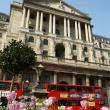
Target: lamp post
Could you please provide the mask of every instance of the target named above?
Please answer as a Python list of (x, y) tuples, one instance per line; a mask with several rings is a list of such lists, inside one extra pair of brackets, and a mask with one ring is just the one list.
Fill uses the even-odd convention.
[(40, 82), (39, 79), (40, 75), (41, 77), (42, 71), (44, 68), (45, 67), (41, 64), (40, 64), (37, 66), (32, 68), (36, 71), (36, 82), (35, 87), (34, 85), (32, 91), (35, 92), (36, 90), (36, 88), (37, 90)]
[(41, 75), (42, 71), (44, 67), (42, 64), (39, 64), (37, 67), (37, 83), (39, 83), (39, 78)]

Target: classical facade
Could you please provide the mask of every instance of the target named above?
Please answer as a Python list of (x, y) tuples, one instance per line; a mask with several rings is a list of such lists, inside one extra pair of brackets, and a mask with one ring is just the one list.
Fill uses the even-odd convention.
[[(91, 18), (86, 14), (73, 7), (61, 0), (24, 0), (23, 4), (15, 2), (11, 5), (10, 18), (9, 23), (6, 30), (3, 31), (7, 34), (3, 37), (3, 43), (1, 44), (1, 48), (8, 44), (11, 39), (21, 40), (28, 45), (32, 47), (37, 54), (36, 59), (37, 57), (37, 62), (36, 67), (26, 73), (25, 80), (28, 80), (34, 84), (38, 84), (39, 87), (42, 87), (42, 84), (47, 83), (62, 83), (71, 84), (86, 85), (101, 86), (107, 90), (107, 93), (110, 91), (110, 39), (106, 38), (102, 36), (94, 35), (92, 31), (93, 26), (91, 24)], [(5, 78), (8, 79), (10, 78), (5, 73)], [(110, 95), (107, 94), (110, 103)], [(37, 88), (36, 92), (40, 89)], [(1, 34), (1, 28), (0, 31)]]

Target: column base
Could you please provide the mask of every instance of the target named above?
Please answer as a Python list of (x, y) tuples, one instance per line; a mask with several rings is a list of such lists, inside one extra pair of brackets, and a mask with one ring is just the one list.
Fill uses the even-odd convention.
[(83, 42), (83, 41), (79, 39), (75, 39), (76, 42)]
[(48, 36), (56, 37), (56, 34), (49, 33)]
[(36, 34), (39, 34), (43, 35), (43, 32), (41, 31), (35, 31)]

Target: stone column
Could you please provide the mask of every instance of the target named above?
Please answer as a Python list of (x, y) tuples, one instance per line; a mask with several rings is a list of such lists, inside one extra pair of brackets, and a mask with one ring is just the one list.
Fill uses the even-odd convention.
[(57, 74), (58, 73), (54, 72), (54, 84), (57, 84)]
[(88, 42), (89, 41), (88, 36), (88, 28), (86, 23), (85, 25), (85, 31), (86, 41)]
[(86, 86), (89, 86), (90, 84), (89, 76), (86, 76)]
[(100, 76), (98, 79), (98, 86), (102, 86), (102, 81)]
[(40, 32), (42, 32), (43, 26), (43, 12), (41, 12), (40, 23)]
[(23, 11), (23, 13), (21, 23), (21, 27), (24, 27), (25, 18), (26, 12), (26, 8), (24, 6)]
[(79, 36), (79, 40), (81, 40), (81, 25), (79, 21), (78, 24), (78, 28)]
[(37, 11), (36, 20), (36, 31), (40, 30), (39, 29), (39, 11)]
[(72, 84), (75, 85), (76, 85), (76, 77), (74, 73), (73, 72), (72, 79)]
[(30, 13), (30, 9), (28, 9), (26, 21), (26, 26), (27, 30), (29, 27), (29, 23)]
[(66, 38), (67, 34), (67, 29), (66, 22), (66, 18), (64, 18), (64, 35)]
[(75, 21), (75, 35), (76, 41), (78, 38), (78, 23), (79, 22)]
[(88, 29), (89, 37), (89, 41), (92, 42), (92, 36), (91, 29), (90, 25), (88, 25)]
[(50, 14), (49, 17), (49, 34), (52, 34), (52, 14)]
[(56, 17), (57, 16), (53, 15), (53, 34), (56, 34)]
[(68, 19), (68, 37), (70, 37), (70, 19)]

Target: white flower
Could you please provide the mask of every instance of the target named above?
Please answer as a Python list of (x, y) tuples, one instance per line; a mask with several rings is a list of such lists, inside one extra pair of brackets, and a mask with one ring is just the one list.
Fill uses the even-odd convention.
[(65, 106), (60, 106), (59, 105), (58, 110), (65, 110)]

